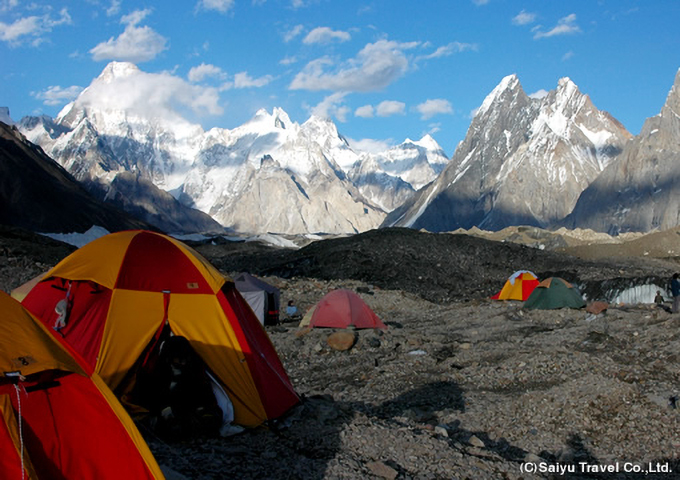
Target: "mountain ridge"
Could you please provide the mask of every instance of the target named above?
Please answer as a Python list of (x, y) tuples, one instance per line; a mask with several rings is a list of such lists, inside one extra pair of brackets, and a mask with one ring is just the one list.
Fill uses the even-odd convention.
[[(212, 128), (206, 132), (199, 126), (170, 116), (171, 122), (152, 116), (146, 119), (137, 106), (127, 109), (129, 100), (123, 96), (118, 105), (113, 102), (110, 93), (120, 81), (125, 86), (133, 85), (140, 70), (134, 65), (114, 61), (87, 87), (75, 101), (64, 107), (56, 119), (25, 117), (20, 123), (23, 132), (30, 140), (39, 145), (78, 179), (88, 185), (97, 185), (105, 193), (120, 172), (130, 172), (169, 192), (187, 207), (195, 208), (209, 215), (227, 229), (248, 233), (273, 233), (292, 234), (323, 233), (341, 234), (358, 232), (377, 227), (393, 204), (380, 200), (389, 197), (389, 189), (402, 174), (397, 168), (378, 172), (393, 183), (375, 182), (372, 176), (359, 176), (355, 182), (348, 177), (349, 168), (361, 160), (331, 120), (313, 116), (301, 124), (292, 122), (284, 110), (277, 107), (271, 113), (261, 109), (247, 122), (231, 130)], [(422, 168), (423, 161), (428, 164), (429, 148), (436, 148), (436, 163), (442, 163), (441, 149), (433, 139), (425, 139), (413, 154), (425, 157), (417, 163), (423, 172), (406, 172), (417, 186), (434, 178), (435, 168)], [(370, 191), (373, 201), (364, 195)]]
[(565, 217), (571, 210), (581, 192), (618, 153), (630, 136), (620, 123), (596, 109), (587, 95), (582, 94), (569, 78), (560, 79), (557, 88), (540, 99), (532, 99), (524, 91), (516, 75), (509, 75), (487, 96), (473, 119), (467, 135), (440, 176), (408, 204), (388, 214), (383, 226), (403, 226), (439, 231), (476, 227), (496, 231), (511, 225), (530, 225), (546, 227)]
[[(402, 226), (439, 232), (476, 227), (492, 231), (515, 225), (586, 228), (613, 233), (671, 227), (680, 224), (680, 204), (674, 200), (675, 184), (680, 185), (680, 173), (672, 167), (672, 159), (680, 149), (676, 121), (680, 107), (678, 74), (660, 114), (647, 120), (640, 134), (634, 138), (614, 116), (597, 108), (569, 77), (560, 78), (555, 89), (536, 99), (526, 95), (516, 74), (505, 76), (479, 106), (466, 135), (450, 159), (429, 135), (415, 141), (409, 139), (380, 153), (358, 153), (330, 120), (312, 115), (302, 124), (293, 122), (283, 109), (260, 110), (247, 122), (231, 130), (213, 128), (207, 131), (182, 119), (169, 127), (156, 117), (97, 100), (97, 89), (114, 87), (117, 81), (133, 82), (140, 70), (132, 64), (110, 64), (55, 120), (45, 117), (26, 117), (18, 124), (25, 135), (45, 150), (78, 179), (106, 193), (119, 173), (127, 172), (171, 194), (185, 206), (199, 209), (228, 229), (245, 233), (312, 234), (352, 234), (383, 226)], [(596, 206), (600, 214), (588, 215)]]

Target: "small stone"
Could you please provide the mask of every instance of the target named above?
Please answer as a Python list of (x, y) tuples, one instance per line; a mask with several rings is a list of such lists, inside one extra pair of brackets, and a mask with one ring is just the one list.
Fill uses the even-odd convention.
[(330, 335), (327, 340), (328, 345), (333, 349), (337, 351), (346, 351), (350, 349), (354, 344), (356, 340), (356, 335), (354, 332), (346, 331), (338, 331)]
[(366, 464), (366, 466), (374, 475), (388, 480), (393, 480), (397, 478), (398, 472), (394, 469), (390, 467), (382, 462), (378, 461)]
[(608, 310), (609, 304), (606, 302), (600, 301), (596, 301), (591, 303), (586, 307), (586, 311), (595, 315), (598, 315), (604, 311)]
[(476, 436), (474, 434), (469, 440), (470, 445), (480, 448), (484, 448), (485, 446), (484, 442)]

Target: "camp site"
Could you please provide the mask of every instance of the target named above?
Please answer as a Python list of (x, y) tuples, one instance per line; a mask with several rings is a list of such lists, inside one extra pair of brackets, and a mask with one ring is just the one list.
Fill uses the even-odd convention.
[(515, 1), (245, 0), (144, 1), (0, 0), (0, 480), (680, 480), (680, 0)]
[[(116, 232), (65, 252), (58, 244), (32, 248), (29, 237), (23, 240), (21, 261), (9, 258), (4, 271), (14, 273), (2, 301), (5, 369), (23, 378), (8, 376), (0, 388), (8, 456), (3, 466), (9, 478), (54, 478), (54, 471), (68, 479), (116, 464), (114, 456), (77, 448), (78, 461), (52, 458), (56, 435), (63, 439), (61, 449), (70, 449), (70, 432), (82, 439), (84, 426), (96, 422), (100, 429), (87, 429), (87, 434), (114, 439), (128, 459), (125, 469), (140, 468), (138, 473), (117, 474), (132, 478), (340, 478), (348, 475), (364, 478), (448, 477), (453, 472), (479, 472), (478, 478), (519, 478), (523, 462), (584, 461), (605, 464), (612, 458), (633, 458), (676, 467), (678, 413), (672, 403), (678, 392), (675, 365), (680, 317), (654, 305), (653, 292), (665, 288), (674, 268), (662, 261), (596, 260), (567, 256), (455, 234), (429, 234), (395, 229), (315, 244), (298, 250), (224, 251), (209, 242), (186, 242), (151, 231)], [(173, 340), (184, 340), (202, 377), (208, 379), (214, 407), (193, 423), (177, 425), (154, 373), (178, 347)], [(44, 430), (46, 412), (39, 405), (58, 394), (66, 404), (53, 403), (54, 430)], [(78, 402), (102, 403), (97, 413), (110, 419), (89, 419)], [(286, 322), (284, 306), (293, 299), (303, 319)], [(271, 291), (279, 294), (276, 308), (260, 307)], [(242, 294), (235, 279), (241, 276), (249, 280)], [(279, 322), (261, 320), (278, 309)], [(200, 384), (191, 383), (192, 398), (199, 398)], [(507, 262), (503, 251), (522, 262)], [(73, 398), (74, 380), (81, 394)]]

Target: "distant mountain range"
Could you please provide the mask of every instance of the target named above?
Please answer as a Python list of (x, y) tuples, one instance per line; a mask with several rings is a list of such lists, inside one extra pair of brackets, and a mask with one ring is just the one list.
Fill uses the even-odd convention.
[[(224, 227), (238, 232), (299, 234), (304, 233), (354, 233), (377, 227), (385, 217), (385, 208), (394, 208), (395, 198), (406, 198), (416, 187), (433, 180), (447, 158), (431, 138), (425, 138), (419, 143), (410, 142), (410, 156), (396, 150), (381, 156), (368, 156), (363, 159), (374, 166), (372, 171), (352, 166), (362, 159), (349, 146), (331, 121), (313, 116), (302, 125), (292, 122), (284, 111), (277, 108), (271, 113), (261, 110), (248, 122), (232, 130), (214, 128), (208, 131), (181, 118), (148, 118), (142, 113), (98, 102), (97, 90), (140, 73), (135, 65), (115, 62), (110, 64), (75, 101), (65, 107), (56, 119), (33, 117), (23, 118), (19, 125), (23, 133), (92, 190), (106, 196), (111, 185), (120, 173), (131, 173), (170, 193), (185, 206), (195, 208), (209, 215)], [(431, 166), (429, 148), (433, 149)]]
[(680, 203), (674, 189), (680, 188), (680, 172), (673, 162), (680, 152), (680, 100), (678, 76), (660, 115), (647, 120), (640, 135), (634, 138), (615, 118), (600, 110), (568, 77), (560, 80), (556, 89), (539, 99), (527, 96), (515, 74), (504, 78), (483, 102), (472, 121), (467, 134), (450, 160), (431, 136), (405, 142), (377, 155), (355, 152), (330, 120), (312, 117), (302, 124), (293, 123), (284, 110), (260, 111), (248, 122), (232, 130), (214, 128), (208, 131), (177, 116), (150, 117), (145, 113), (98, 101), (98, 90), (141, 72), (132, 64), (114, 62), (56, 117), (24, 117), (17, 125), (26, 138), (39, 146), (102, 201), (110, 202), (165, 231), (219, 231), (225, 229), (242, 233), (306, 234), (311, 233), (352, 234), (381, 226), (403, 226), (438, 231), (477, 227), (493, 231), (514, 225), (585, 228), (611, 233), (672, 227), (680, 224)]

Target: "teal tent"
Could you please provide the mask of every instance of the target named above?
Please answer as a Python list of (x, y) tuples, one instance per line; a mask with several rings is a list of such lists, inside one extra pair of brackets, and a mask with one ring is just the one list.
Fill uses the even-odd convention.
[(524, 308), (529, 309), (538, 309), (581, 308), (585, 307), (586, 303), (578, 290), (568, 282), (558, 277), (551, 277), (539, 283), (524, 304)]

